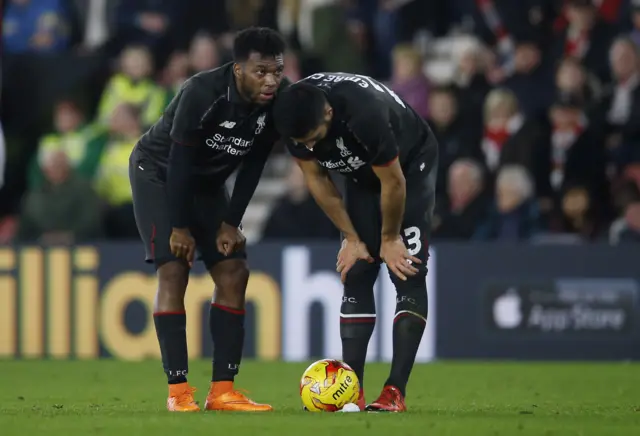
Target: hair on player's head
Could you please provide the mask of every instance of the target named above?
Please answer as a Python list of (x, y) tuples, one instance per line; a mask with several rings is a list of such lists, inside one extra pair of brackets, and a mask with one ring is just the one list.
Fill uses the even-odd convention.
[(237, 33), (234, 40), (233, 49), (234, 61), (246, 61), (252, 52), (256, 52), (263, 56), (272, 57), (284, 54), (286, 43), (280, 34), (276, 31), (272, 29), (264, 27), (250, 27)]
[(324, 116), (326, 97), (323, 91), (313, 85), (303, 82), (299, 82), (290, 86), (279, 93), (274, 104), (273, 113), (275, 125), (280, 135), (287, 138), (302, 138), (317, 127), (323, 122)]

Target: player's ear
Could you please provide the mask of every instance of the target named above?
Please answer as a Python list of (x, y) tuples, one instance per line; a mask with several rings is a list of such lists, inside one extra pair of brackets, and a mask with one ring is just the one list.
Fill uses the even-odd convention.
[(330, 105), (326, 104), (325, 107), (325, 113), (324, 111), (325, 116), (326, 117), (324, 117), (326, 121), (330, 121), (332, 119), (333, 115), (333, 109)]
[(234, 63), (233, 68), (234, 77), (237, 79), (240, 79), (242, 75), (242, 68), (240, 64), (238, 63)]

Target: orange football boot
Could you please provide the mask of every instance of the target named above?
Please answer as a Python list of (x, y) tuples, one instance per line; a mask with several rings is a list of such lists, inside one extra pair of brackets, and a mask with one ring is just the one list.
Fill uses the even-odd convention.
[(365, 411), (376, 412), (405, 412), (406, 410), (405, 400), (399, 389), (394, 386), (385, 386), (382, 391), (382, 392), (377, 400), (366, 407)]
[(365, 397), (364, 394), (364, 390), (361, 388), (360, 390), (358, 399), (356, 404), (359, 407), (361, 411), (365, 411), (366, 405)]
[(273, 410), (272, 406), (265, 404), (260, 404), (253, 401), (240, 392), (234, 389), (233, 382), (227, 381), (222, 382), (212, 382), (205, 404), (205, 410), (212, 411), (225, 411), (248, 412), (267, 412)]
[(196, 402), (193, 395), (196, 389), (190, 386), (186, 383), (172, 384), (169, 385), (169, 396), (167, 400), (167, 410), (174, 412), (195, 412), (200, 411), (200, 408)]

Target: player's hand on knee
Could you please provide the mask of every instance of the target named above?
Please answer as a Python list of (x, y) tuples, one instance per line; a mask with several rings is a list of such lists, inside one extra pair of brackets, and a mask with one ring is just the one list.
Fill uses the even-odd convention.
[(189, 230), (190, 229), (183, 229), (173, 228), (170, 238), (170, 246), (171, 252), (175, 257), (186, 260), (191, 268), (195, 255), (196, 243)]
[(399, 235), (397, 238), (391, 239), (383, 239), (381, 246), (380, 256), (392, 273), (402, 280), (407, 280), (407, 277), (416, 275), (419, 271), (413, 264), (422, 264), (421, 260), (414, 256), (410, 255), (401, 237)]
[(246, 239), (242, 231), (238, 228), (223, 222), (218, 232), (216, 242), (218, 251), (223, 255), (227, 256), (236, 251), (243, 250), (246, 244)]
[(368, 251), (365, 244), (361, 241), (357, 239), (344, 238), (342, 244), (342, 245), (337, 257), (336, 269), (341, 275), (341, 279), (344, 284), (347, 274), (358, 260), (364, 260), (370, 263), (375, 261)]

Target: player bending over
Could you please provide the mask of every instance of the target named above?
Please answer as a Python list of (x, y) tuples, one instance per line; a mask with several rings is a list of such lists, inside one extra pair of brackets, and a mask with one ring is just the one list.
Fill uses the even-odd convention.
[[(378, 399), (367, 406), (366, 410), (400, 412), (406, 410), (404, 399), (406, 386), (424, 330), (428, 311), (426, 281), (429, 237), (435, 197), (437, 143), (428, 125), (405, 103), (387, 87), (368, 77), (342, 73), (317, 73), (291, 86), (279, 94), (274, 107), (274, 117), (277, 129), (283, 137), (292, 139), (287, 146), (303, 171), (309, 189), (319, 205), (343, 234), (342, 247), (338, 255), (337, 271), (341, 273), (344, 289), (341, 311), (341, 332), (343, 360), (353, 368), (362, 382), (368, 344), (374, 328), (376, 314), (373, 289), (382, 261), (386, 263), (397, 292), (397, 302), (393, 330), (393, 356), (390, 374)], [(346, 199), (345, 204), (328, 174), (327, 170), (335, 170), (346, 176)], [(358, 405), (365, 410), (364, 391), (361, 391)]]
[[(166, 109), (163, 115), (138, 142), (130, 158), (130, 176), (136, 222), (146, 249), (146, 261), (155, 263), (159, 283), (154, 308), (154, 320), (169, 388), (167, 407), (170, 411), (199, 411), (193, 395), (194, 389), (187, 383), (188, 363), (184, 298), (190, 271), (197, 250), (215, 284), (215, 293), (210, 309), (210, 329), (214, 347), (212, 383), (205, 403), (206, 410), (270, 411), (272, 406), (255, 403), (234, 389), (233, 383), (241, 361), (244, 336), (245, 295), (249, 274), (240, 223), (260, 178), (267, 158), (278, 136), (271, 120), (271, 102), (283, 82), (283, 54), (286, 44), (277, 32), (264, 28), (251, 28), (239, 32), (234, 41), (234, 61), (219, 68), (197, 74), (189, 79)], [(224, 182), (241, 163), (231, 200)]]

